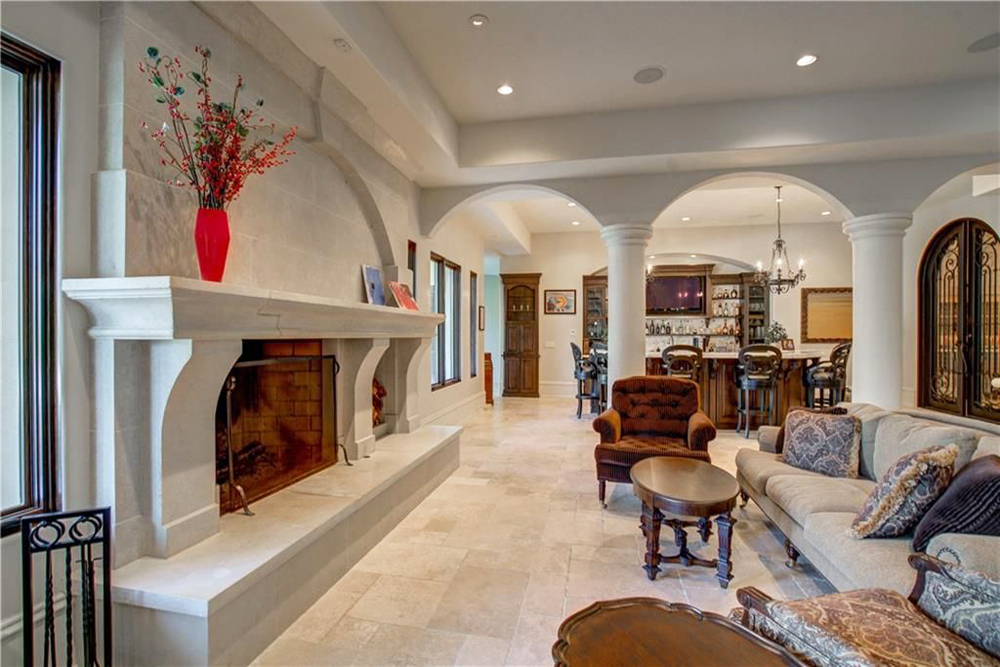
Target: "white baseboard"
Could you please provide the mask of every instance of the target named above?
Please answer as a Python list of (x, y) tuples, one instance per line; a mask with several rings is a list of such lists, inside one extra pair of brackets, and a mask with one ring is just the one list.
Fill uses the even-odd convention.
[(539, 381), (539, 392), (541, 396), (562, 397), (573, 397), (576, 393), (576, 383), (573, 381)]
[(464, 398), (451, 405), (425, 417), (422, 421), (423, 425), (432, 424), (458, 425), (485, 407), (485, 391), (479, 391), (474, 394)]

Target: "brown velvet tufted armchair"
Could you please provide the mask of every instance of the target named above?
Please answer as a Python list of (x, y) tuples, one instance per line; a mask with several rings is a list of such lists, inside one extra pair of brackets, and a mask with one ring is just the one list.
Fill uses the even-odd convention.
[(634, 464), (646, 458), (658, 456), (677, 456), (693, 458), (709, 462), (708, 443), (716, 437), (716, 428), (699, 406), (699, 386), (693, 381), (672, 377), (636, 376), (615, 380), (612, 390), (612, 406), (593, 421), (593, 429), (600, 434), (600, 442), (595, 449), (595, 455), (600, 501), (605, 505), (606, 481), (631, 483), (630, 470)]

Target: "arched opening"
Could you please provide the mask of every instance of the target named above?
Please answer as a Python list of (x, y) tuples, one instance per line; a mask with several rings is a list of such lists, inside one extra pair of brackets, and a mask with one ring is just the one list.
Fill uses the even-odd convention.
[(971, 217), (952, 221), (940, 229), (926, 246), (919, 268), (918, 299), (918, 328), (919, 350), (918, 393), (920, 406), (952, 413), (1000, 422), (1000, 244), (996, 233), (983, 221)]

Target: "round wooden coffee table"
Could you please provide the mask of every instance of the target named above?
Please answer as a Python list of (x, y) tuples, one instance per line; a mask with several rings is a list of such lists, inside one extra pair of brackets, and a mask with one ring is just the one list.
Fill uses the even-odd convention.
[[(732, 528), (736, 521), (730, 516), (740, 490), (734, 477), (720, 468), (699, 460), (677, 457), (654, 457), (639, 462), (630, 469), (634, 492), (642, 502), (641, 530), (646, 539), (647, 549), (644, 568), (650, 580), (655, 579), (661, 562), (717, 568), (717, 578), (722, 588), (727, 588), (732, 576), (731, 549)], [(712, 532), (712, 519), (714, 515), (718, 530), (718, 558), (710, 560), (699, 558), (688, 550), (686, 528), (696, 525), (703, 541), (707, 542)], [(665, 523), (674, 529), (675, 543), (679, 550), (676, 555), (664, 556), (659, 552), (660, 523)], [(693, 521), (674, 518), (665, 518), (663, 512), (688, 517), (697, 517)]]
[(685, 604), (677, 604), (653, 598), (627, 598), (616, 600), (600, 601), (566, 618), (558, 629), (558, 639), (553, 646), (552, 654), (556, 667), (620, 667), (667, 665), (682, 667), (731, 667), (735, 665), (752, 665), (756, 667), (802, 667), (802, 663), (784, 648), (717, 614), (704, 612)]

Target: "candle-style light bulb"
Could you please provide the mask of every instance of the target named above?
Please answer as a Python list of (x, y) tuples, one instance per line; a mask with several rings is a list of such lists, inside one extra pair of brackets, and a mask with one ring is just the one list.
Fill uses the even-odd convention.
[(756, 262), (756, 266), (759, 272), (760, 271), (761, 271), (763, 267), (762, 263), (763, 262), (759, 260)]
[(798, 262), (799, 269), (802, 269), (804, 266), (804, 259), (800, 258), (799, 263)]

